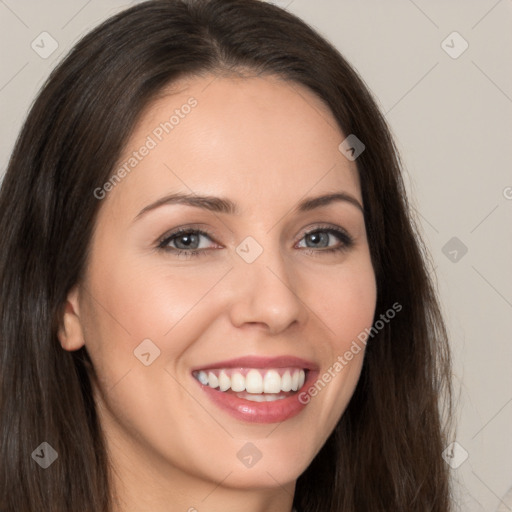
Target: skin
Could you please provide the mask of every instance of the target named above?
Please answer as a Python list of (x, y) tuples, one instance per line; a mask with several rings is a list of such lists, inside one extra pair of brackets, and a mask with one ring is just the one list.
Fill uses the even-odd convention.
[[(343, 191), (363, 203), (355, 162), (347, 160), (337, 147), (345, 137), (325, 104), (305, 87), (273, 77), (199, 77), (182, 79), (150, 105), (135, 128), (119, 163), (141, 147), (156, 127), (193, 96), (198, 103), (102, 201), (84, 278), (70, 293), (58, 337), (64, 350), (77, 350), (85, 344), (95, 369), (94, 395), (113, 466), (115, 492), (122, 512), (144, 511), (291, 511), (295, 482), (328, 438), (349, 402), (359, 378), (365, 350), (360, 351), (297, 416), (279, 424), (253, 424), (235, 419), (210, 401), (191, 374), (191, 368), (246, 355), (274, 356), (293, 355), (318, 363), (321, 374), (335, 363), (361, 331), (372, 324), (376, 300), (376, 287), (362, 211), (347, 201), (337, 201), (308, 212), (296, 213), (293, 209), (302, 198)], [(161, 206), (134, 220), (143, 208), (173, 192), (221, 196), (236, 202), (241, 214), (217, 213), (181, 204)], [(158, 240), (176, 227), (191, 226), (211, 232), (211, 238), (200, 236), (202, 256), (187, 258), (157, 248)], [(335, 235), (312, 244), (304, 234), (320, 226), (344, 228), (354, 240), (351, 248), (329, 254), (321, 250), (343, 244)], [(254, 238), (264, 251), (253, 263), (247, 263), (235, 250), (248, 235)], [(147, 367), (133, 355), (143, 339), (151, 339), (161, 354)], [(247, 442), (253, 443), (263, 456), (253, 467), (245, 468), (236, 454)]]

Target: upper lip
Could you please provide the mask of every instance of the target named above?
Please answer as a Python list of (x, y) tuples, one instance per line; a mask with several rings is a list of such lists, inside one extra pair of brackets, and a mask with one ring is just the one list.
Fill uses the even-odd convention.
[(318, 370), (318, 365), (312, 362), (295, 356), (287, 355), (274, 357), (254, 356), (246, 356), (227, 360), (219, 361), (196, 367), (192, 371), (228, 368), (258, 368), (262, 369), (275, 368), (298, 367), (303, 369), (314, 370)]

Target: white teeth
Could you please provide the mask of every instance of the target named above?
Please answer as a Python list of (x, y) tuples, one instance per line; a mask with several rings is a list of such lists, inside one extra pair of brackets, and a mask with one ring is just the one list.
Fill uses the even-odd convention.
[[(281, 392), (297, 391), (304, 385), (305, 379), (305, 370), (301, 369), (286, 369), (281, 377), (280, 373), (278, 369), (261, 370), (257, 369), (252, 369), (248, 370), (245, 376), (239, 371), (231, 371), (229, 376), (225, 368), (224, 370), (204, 371), (198, 371), (195, 375), (198, 381), (202, 384), (224, 392), (230, 389), (237, 393), (246, 392), (255, 396), (248, 399), (256, 401), (274, 400), (282, 397), (274, 397)], [(263, 394), (269, 394), (266, 398)]]
[(281, 378), (279, 374), (276, 370), (268, 370), (263, 380), (263, 393), (279, 393), (281, 390)]
[(292, 379), (289, 371), (286, 371), (283, 376), (282, 379), (281, 386), (281, 390), (286, 392), (291, 390), (292, 386)]
[(217, 388), (219, 385), (219, 381), (217, 377), (213, 372), (209, 372), (208, 375), (208, 385), (213, 388)]
[(293, 372), (292, 379), (291, 389), (296, 392), (299, 388), (299, 386), (300, 372)]
[(239, 392), (244, 391), (246, 388), (246, 379), (242, 374), (234, 372), (231, 376), (231, 387), (232, 391)]
[(249, 395), (245, 395), (243, 398), (250, 401), (260, 402), (264, 402), (267, 401), (267, 396), (263, 394), (255, 394), (251, 396)]
[(280, 396), (269, 394), (268, 395), (262, 394), (255, 394), (253, 395), (245, 395), (243, 398), (250, 401), (261, 402), (269, 402), (278, 400), (286, 398), (286, 396)]
[(229, 376), (223, 371), (221, 371), (219, 375), (218, 382), (219, 380), (219, 387), (220, 391), (225, 391), (231, 388), (231, 380)]
[(251, 369), (247, 374), (245, 380), (245, 388), (248, 393), (258, 393), (258, 394), (263, 392), (263, 379), (261, 373), (255, 369)]
[(302, 370), (300, 370), (299, 374), (298, 389), (302, 388), (305, 382), (305, 372)]

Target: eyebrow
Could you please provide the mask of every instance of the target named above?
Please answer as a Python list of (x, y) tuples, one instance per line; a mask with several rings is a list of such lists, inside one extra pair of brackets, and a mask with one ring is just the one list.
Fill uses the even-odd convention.
[[(135, 218), (136, 221), (145, 214), (162, 206), (167, 205), (180, 204), (203, 209), (217, 213), (221, 213), (233, 215), (239, 215), (240, 211), (235, 203), (229, 199), (213, 196), (200, 196), (191, 194), (175, 193), (166, 196), (143, 208)], [(346, 202), (356, 207), (364, 214), (364, 208), (356, 198), (349, 194), (344, 192), (336, 192), (302, 200), (293, 211), (298, 212), (305, 212), (331, 204), (335, 202)]]

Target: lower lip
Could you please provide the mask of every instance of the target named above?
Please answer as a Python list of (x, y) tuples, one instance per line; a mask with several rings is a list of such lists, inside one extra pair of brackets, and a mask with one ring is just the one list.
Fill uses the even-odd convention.
[(220, 408), (228, 413), (235, 418), (246, 422), (257, 423), (278, 423), (289, 419), (299, 414), (307, 405), (300, 402), (298, 398), (301, 392), (309, 388), (316, 379), (318, 372), (309, 370), (307, 378), (302, 388), (289, 397), (268, 402), (256, 402), (247, 400), (240, 398), (233, 394), (217, 390), (202, 384), (193, 377), (210, 399)]

